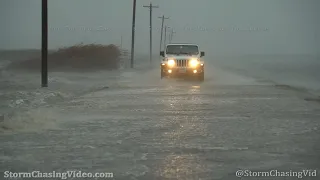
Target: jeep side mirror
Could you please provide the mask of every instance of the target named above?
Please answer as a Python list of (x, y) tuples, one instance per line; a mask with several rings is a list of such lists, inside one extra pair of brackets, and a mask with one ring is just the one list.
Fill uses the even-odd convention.
[(202, 51), (200, 56), (202, 57), (205, 56), (205, 52)]
[(160, 56), (164, 57), (164, 51), (160, 51)]

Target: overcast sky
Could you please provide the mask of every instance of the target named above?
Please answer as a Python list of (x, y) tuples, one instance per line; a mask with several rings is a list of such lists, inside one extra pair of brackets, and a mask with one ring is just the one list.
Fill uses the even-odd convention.
[[(173, 38), (173, 42), (184, 42), (199, 43), (203, 50), (216, 54), (233, 53), (255, 54), (260, 53), (266, 54), (275, 53), (316, 53), (320, 48), (319, 37), (320, 1), (316, 0), (153, 0), (153, 5), (159, 5), (158, 9), (153, 9), (154, 54), (158, 54), (159, 48), (160, 30), (161, 20), (157, 17), (163, 14), (171, 18), (165, 22), (177, 32)], [(132, 0), (50, 0), (48, 9), (49, 13), (49, 48), (57, 48), (63, 46), (67, 46), (82, 42), (86, 43), (119, 44), (123, 35), (123, 47), (130, 49), (131, 39), (132, 7)], [(41, 0), (0, 0), (0, 48), (41, 48)], [(150, 4), (150, 0), (137, 0), (136, 29), (136, 51), (142, 53), (148, 53), (149, 45), (149, 10), (141, 6)]]

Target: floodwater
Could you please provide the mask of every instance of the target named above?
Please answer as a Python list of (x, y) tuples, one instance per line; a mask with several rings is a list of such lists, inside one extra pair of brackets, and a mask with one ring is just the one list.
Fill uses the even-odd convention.
[[(320, 176), (320, 105), (317, 95), (308, 91), (284, 82), (283, 70), (278, 72), (281, 82), (276, 82), (278, 77), (270, 66), (259, 71), (258, 66), (242, 66), (225, 61), (221, 62), (208, 60), (206, 64), (205, 82), (176, 79), (160, 79), (160, 73), (157, 65), (130, 70), (107, 72), (84, 73), (58, 72), (50, 73), (49, 88), (40, 88), (40, 74), (7, 71), (3, 70), (1, 75), (0, 108), (3, 119), (0, 123), (0, 153), (0, 171), (27, 172), (35, 170), (43, 172), (76, 170), (86, 172), (112, 172), (115, 179), (128, 180), (135, 179), (144, 180), (159, 179), (163, 180), (180, 179), (201, 179), (205, 180), (220, 179), (240, 179), (235, 175), (238, 169), (256, 172), (267, 172), (274, 170), (284, 172), (310, 170), (317, 170), (317, 176)], [(316, 85), (312, 82), (313, 87), (312, 92), (317, 92)], [(304, 177), (304, 179), (316, 179), (320, 177)], [(298, 179), (292, 175), (285, 179)], [(270, 177), (252, 177), (262, 179), (270, 179)]]

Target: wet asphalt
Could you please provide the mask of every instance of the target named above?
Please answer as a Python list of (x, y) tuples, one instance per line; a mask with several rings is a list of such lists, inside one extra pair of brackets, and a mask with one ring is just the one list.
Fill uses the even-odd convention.
[[(96, 89), (67, 100), (47, 106), (37, 108), (36, 120), (51, 128), (43, 128), (39, 127), (30, 131), (8, 131), (0, 135), (0, 171), (23, 172), (30, 172), (35, 170), (43, 172), (75, 170), (85, 172), (113, 172), (113, 178), (99, 178), (104, 179), (131, 180), (169, 180), (173, 179), (186, 180), (190, 179), (201, 180), (221, 179), (225, 180), (242, 179), (300, 179), (293, 175), (284, 177), (253, 177), (255, 172), (268, 172), (275, 170), (282, 172), (301, 172), (305, 170), (316, 170), (317, 177), (306, 176), (302, 179), (318, 179), (320, 175), (320, 106), (318, 102), (304, 100), (306, 95), (288, 87), (277, 86), (245, 77), (216, 68), (206, 67), (205, 82), (179, 79), (160, 79), (160, 74), (157, 68), (123, 72), (112, 80), (106, 81), (104, 88)], [(253, 176), (240, 178), (235, 175), (238, 170), (252, 171)], [(102, 81), (104, 77), (96, 77)]]

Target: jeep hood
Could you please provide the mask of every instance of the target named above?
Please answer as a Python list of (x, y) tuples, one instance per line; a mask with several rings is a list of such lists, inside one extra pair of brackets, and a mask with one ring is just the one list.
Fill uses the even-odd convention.
[(164, 57), (169, 58), (173, 58), (177, 60), (182, 59), (188, 59), (195, 58), (199, 58), (199, 55), (167, 55)]

